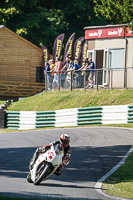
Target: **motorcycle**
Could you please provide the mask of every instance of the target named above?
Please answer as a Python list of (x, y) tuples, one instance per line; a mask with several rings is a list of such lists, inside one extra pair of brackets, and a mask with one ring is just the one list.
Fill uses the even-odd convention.
[(49, 150), (45, 152), (40, 154), (35, 162), (32, 167), (29, 164), (29, 170), (30, 170), (27, 176), (27, 181), (30, 183), (34, 183), (34, 185), (38, 185), (43, 181), (47, 179), (54, 174), (54, 173), (58, 168), (62, 162), (62, 161), (64, 154), (64, 148), (59, 144), (58, 144), (54, 147), (55, 146), (51, 146), (50, 150)]

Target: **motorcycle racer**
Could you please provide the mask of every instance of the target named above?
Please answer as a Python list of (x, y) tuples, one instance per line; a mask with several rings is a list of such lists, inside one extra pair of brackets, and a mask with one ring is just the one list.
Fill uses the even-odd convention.
[(63, 171), (63, 167), (68, 165), (70, 161), (71, 151), (70, 144), (69, 146), (70, 140), (70, 136), (66, 134), (62, 134), (59, 139), (59, 140), (54, 141), (48, 145), (41, 147), (37, 148), (30, 162), (30, 167), (32, 168), (39, 155), (40, 154), (45, 152), (51, 148), (51, 146), (57, 146), (55, 145), (59, 144), (64, 147), (64, 155), (62, 163), (55, 172), (54, 174), (56, 174), (58, 176), (62, 175)]

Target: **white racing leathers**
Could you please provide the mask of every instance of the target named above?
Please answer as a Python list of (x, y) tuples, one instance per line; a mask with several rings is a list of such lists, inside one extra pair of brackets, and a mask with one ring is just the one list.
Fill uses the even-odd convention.
[(54, 146), (52, 145), (50, 148), (50, 149), (45, 152), (40, 154), (37, 159), (34, 163), (31, 169), (31, 165), (30, 167), (30, 171), (28, 175), (27, 176), (27, 181), (30, 183), (34, 183), (34, 185), (38, 185), (43, 181), (49, 178), (57, 169), (62, 163), (62, 162), (64, 155), (64, 148), (59, 144), (58, 144)]

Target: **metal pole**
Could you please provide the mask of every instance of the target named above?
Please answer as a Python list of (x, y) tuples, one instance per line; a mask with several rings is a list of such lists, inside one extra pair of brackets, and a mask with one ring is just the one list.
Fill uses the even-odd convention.
[(97, 91), (98, 89), (98, 68), (97, 70), (96, 76), (97, 82)]
[(45, 74), (45, 90), (47, 93), (47, 71)]
[(86, 71), (85, 69), (84, 76), (84, 90), (86, 90)]
[(60, 72), (58, 72), (58, 91), (60, 91)]
[(125, 62), (124, 75), (124, 88), (127, 89), (127, 69), (126, 65), (127, 53), (127, 47), (128, 41), (129, 40), (125, 39)]
[(73, 81), (72, 74), (72, 70), (71, 73), (71, 92), (72, 90), (72, 85)]

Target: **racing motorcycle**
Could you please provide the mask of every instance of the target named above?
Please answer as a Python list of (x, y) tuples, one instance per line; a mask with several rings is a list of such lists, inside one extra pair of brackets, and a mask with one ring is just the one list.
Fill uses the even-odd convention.
[(47, 179), (52, 175), (53, 175), (62, 162), (62, 161), (64, 154), (64, 147), (59, 144), (55, 145), (57, 146), (51, 146), (51, 148), (47, 151), (43, 153), (40, 154), (35, 162), (32, 167), (29, 164), (29, 170), (30, 170), (27, 176), (27, 181), (30, 183), (34, 183), (34, 185), (38, 185), (43, 181)]

